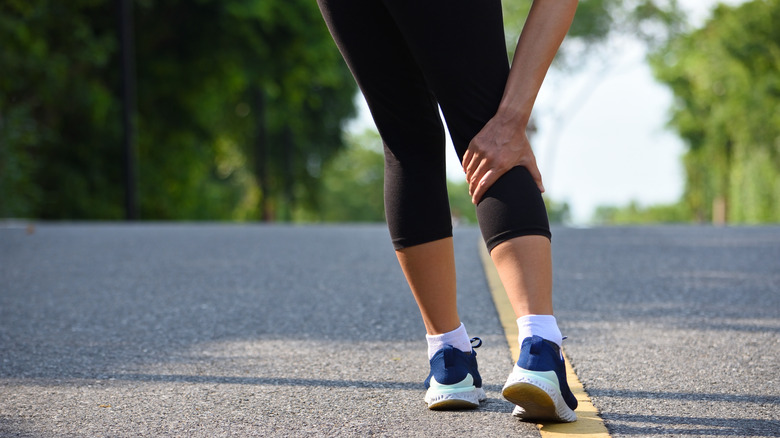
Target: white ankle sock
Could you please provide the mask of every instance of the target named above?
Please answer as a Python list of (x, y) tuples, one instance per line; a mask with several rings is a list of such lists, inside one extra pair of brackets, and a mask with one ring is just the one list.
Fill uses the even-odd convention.
[(518, 338), (520, 345), (525, 338), (536, 335), (555, 343), (560, 346), (562, 342), (562, 335), (557, 325), (557, 321), (553, 315), (527, 315), (517, 319), (518, 328), (519, 330)]
[(428, 344), (428, 356), (429, 360), (433, 357), (435, 353), (446, 345), (450, 345), (466, 353), (471, 353), (472, 349), (471, 343), (464, 325), (462, 323), (459, 327), (453, 331), (438, 335), (426, 335), (426, 339)]

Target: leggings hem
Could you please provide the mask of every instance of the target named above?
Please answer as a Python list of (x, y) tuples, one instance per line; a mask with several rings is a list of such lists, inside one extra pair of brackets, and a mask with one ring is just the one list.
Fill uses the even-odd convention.
[(489, 253), (491, 253), (494, 248), (500, 244), (511, 239), (518, 237), (536, 235), (544, 236), (551, 241), (552, 237), (550, 230), (541, 228), (533, 229), (512, 230), (501, 233), (485, 241), (485, 243)]
[(415, 246), (447, 238), (453, 237), (452, 229), (449, 229), (448, 232), (443, 233), (434, 235), (432, 234), (425, 236), (420, 236), (408, 238), (393, 238), (392, 241), (393, 246), (396, 251)]

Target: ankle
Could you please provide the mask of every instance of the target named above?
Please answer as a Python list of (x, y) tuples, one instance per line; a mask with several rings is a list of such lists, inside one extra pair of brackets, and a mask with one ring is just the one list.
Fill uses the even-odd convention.
[(470, 339), (464, 325), (461, 323), (459, 327), (447, 333), (436, 335), (430, 335), (426, 334), (426, 338), (428, 345), (428, 359), (432, 358), (434, 354), (445, 346), (450, 345), (459, 350), (465, 353), (470, 353), (472, 350)]
[(556, 319), (553, 315), (526, 315), (517, 319), (518, 329), (518, 341), (521, 345), (525, 338), (536, 335), (541, 337), (560, 346), (562, 342), (562, 335), (558, 327)]

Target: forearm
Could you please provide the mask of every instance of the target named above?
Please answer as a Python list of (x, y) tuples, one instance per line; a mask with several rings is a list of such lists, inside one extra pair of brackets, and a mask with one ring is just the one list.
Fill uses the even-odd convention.
[(528, 123), (534, 103), (549, 68), (574, 18), (578, 0), (534, 0), (516, 49), (509, 76), (499, 108), (497, 116), (508, 123), (524, 125)]

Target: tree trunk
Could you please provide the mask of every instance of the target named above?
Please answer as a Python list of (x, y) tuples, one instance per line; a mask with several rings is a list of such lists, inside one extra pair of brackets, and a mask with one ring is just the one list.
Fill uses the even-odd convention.
[(268, 162), (267, 131), (265, 111), (266, 109), (265, 94), (262, 88), (258, 87), (253, 91), (255, 104), (255, 155), (254, 153), (256, 179), (260, 190), (260, 199), (259, 204), (260, 220), (264, 222), (272, 222), (275, 217), (273, 206), (271, 199), (271, 194), (267, 162)]

